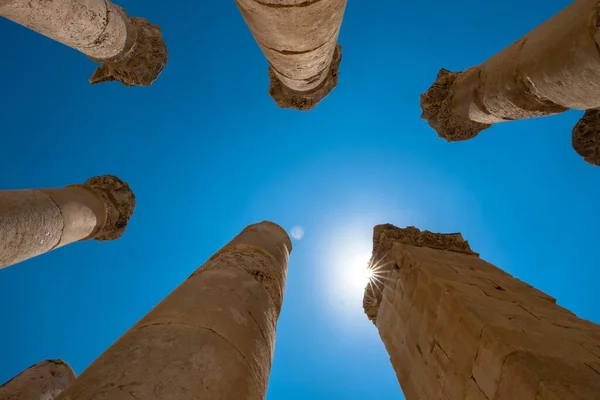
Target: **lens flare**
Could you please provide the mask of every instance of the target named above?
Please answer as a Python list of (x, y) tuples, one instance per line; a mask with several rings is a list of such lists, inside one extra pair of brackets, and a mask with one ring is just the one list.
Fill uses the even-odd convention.
[(291, 237), (296, 240), (300, 240), (303, 238), (304, 234), (304, 230), (301, 226), (297, 225), (291, 229)]

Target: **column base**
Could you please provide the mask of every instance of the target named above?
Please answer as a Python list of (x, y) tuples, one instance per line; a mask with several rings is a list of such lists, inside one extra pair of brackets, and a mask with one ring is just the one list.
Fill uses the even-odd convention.
[(339, 67), (342, 56), (342, 47), (337, 43), (334, 53), (329, 72), (323, 83), (316, 88), (308, 92), (299, 92), (291, 89), (282, 84), (270, 66), (268, 71), (270, 82), (269, 93), (278, 106), (282, 108), (288, 108), (303, 111), (307, 111), (313, 108), (335, 88), (338, 83)]
[(595, 166), (600, 166), (600, 109), (589, 109), (591, 110), (586, 110), (584, 115), (577, 123), (573, 129), (572, 134), (572, 145), (574, 149), (579, 155), (583, 157), (585, 161)]
[(128, 49), (121, 54), (109, 60), (102, 60), (92, 59), (97, 62), (102, 62), (89, 80), (90, 84), (95, 84), (112, 81), (119, 81), (127, 87), (136, 86), (150, 86), (159, 76), (167, 63), (168, 53), (159, 25), (150, 24), (145, 18), (128, 17), (123, 10), (124, 18), (129, 18), (131, 32), (129, 32), (130, 42)]
[(441, 68), (438, 74), (436, 80), (430, 88), (425, 93), (421, 95), (420, 105), (422, 109), (421, 118), (427, 120), (428, 124), (437, 132), (438, 136), (450, 142), (467, 140), (475, 137), (482, 131), (490, 127), (492, 125), (472, 121), (464, 117), (457, 115), (453, 115), (452, 104), (453, 84), (461, 72), (452, 72)]

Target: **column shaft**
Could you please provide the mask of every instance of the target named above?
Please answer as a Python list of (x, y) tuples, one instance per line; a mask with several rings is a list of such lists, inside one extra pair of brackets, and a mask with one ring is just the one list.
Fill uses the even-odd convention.
[(107, 0), (0, 0), (0, 15), (8, 19), (77, 50), (94, 60), (103, 63), (89, 80), (92, 84), (117, 80), (128, 86), (140, 85), (148, 86), (161, 74), (168, 56), (165, 44), (159, 27), (142, 18), (129, 18), (123, 9)]
[(54, 400), (58, 395), (62, 391), (75, 380), (75, 373), (63, 360), (46, 360), (30, 367), (4, 384), (0, 386), (0, 400)]
[(332, 90), (337, 84), (338, 69), (341, 58), (341, 47), (336, 44), (347, 0), (236, 0), (236, 3), (259, 46), (270, 64), (269, 75), (271, 81), (270, 94), (280, 107), (304, 110), (312, 108)]
[(109, 59), (122, 53), (126, 47), (130, 22), (128, 18), (119, 7), (105, 0), (54, 0), (50, 2), (46, 0), (33, 0), (29, 1), (17, 0), (11, 0), (0, 6), (0, 14), (6, 18), (77, 50), (91, 57), (99, 59)]
[(276, 326), (282, 302), (291, 242), (285, 231), (273, 223), (263, 222), (248, 227), (210, 259), (119, 339), (83, 372), (76, 382), (59, 396), (59, 400), (121, 400), (155, 398), (178, 400), (223, 399), (265, 399), (274, 348)]
[[(571, 108), (585, 110), (600, 108), (600, 62), (598, 20), (600, 7), (596, 0), (577, 0), (560, 12), (482, 64), (468, 69), (463, 72), (452, 72), (442, 69), (435, 82), (427, 92), (421, 96), (422, 118), (426, 119), (439, 136), (449, 141), (468, 140), (495, 123), (557, 114)], [(593, 141), (597, 144), (591, 148), (574, 142), (574, 147), (582, 156), (587, 157), (600, 162), (600, 144), (596, 138), (588, 137), (582, 141)]]
[(114, 176), (106, 175), (89, 179), (85, 185), (75, 185), (54, 189), (44, 189), (0, 191), (0, 268), (9, 266), (73, 242), (93, 238), (100, 240), (116, 239), (122, 235), (135, 205), (135, 198), (128, 185)]
[(555, 303), (555, 299), (480, 259), (460, 234), (436, 234), (411, 227), (402, 229), (389, 225), (375, 227), (373, 261), (379, 282), (366, 288), (364, 303), (365, 312), (376, 325), (390, 357), (391, 362), (407, 400), (425, 399), (566, 400), (600, 399), (600, 326), (580, 318)]

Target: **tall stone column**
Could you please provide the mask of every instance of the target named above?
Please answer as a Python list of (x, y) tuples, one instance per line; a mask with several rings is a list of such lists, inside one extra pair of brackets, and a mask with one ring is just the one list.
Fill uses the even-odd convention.
[(145, 18), (129, 17), (122, 8), (106, 0), (0, 0), (0, 15), (6, 18), (77, 50), (83, 53), (93, 60), (102, 63), (89, 80), (93, 84), (116, 80), (127, 86), (148, 86), (157, 79), (166, 64), (168, 54), (159, 25), (150, 24)]
[(422, 116), (437, 133), (441, 137), (449, 141), (459, 141), (473, 138), (481, 131), (496, 123), (556, 114), (571, 109), (586, 110), (585, 115), (572, 131), (572, 144), (576, 152), (592, 165), (600, 165), (600, 113), (596, 109), (600, 108), (600, 40), (599, 21), (600, 5), (596, 0), (577, 0), (529, 33), (483, 63), (462, 72), (451, 72), (442, 68), (433, 85), (421, 97)]
[(555, 299), (519, 280), (479, 258), (460, 234), (437, 234), (410, 227), (402, 229), (389, 225), (375, 226), (372, 265), (376, 278), (365, 290), (364, 308), (368, 318), (374, 322), (390, 356), (391, 362), (407, 400), (428, 399), (463, 400), (589, 400), (600, 399), (600, 326), (580, 318), (555, 303)]
[(70, 384), (75, 380), (75, 374), (68, 364), (61, 360), (46, 360), (30, 367), (19, 374), (7, 382), (0, 386), (0, 400), (53, 400)]
[(265, 398), (274, 349), (276, 326), (282, 304), (289, 254), (292, 248), (290, 239), (282, 228), (272, 222), (263, 222), (249, 226), (215, 254), (201, 267), (119, 339), (83, 372), (74, 384), (59, 396), (59, 400), (111, 400), (150, 399), (191, 400), (234, 399), (257, 400)]
[(235, 0), (241, 13), (263, 53), (270, 63), (268, 73), (270, 81), (269, 93), (280, 107), (301, 110), (310, 110), (331, 92), (338, 82), (338, 71), (341, 58), (341, 46), (336, 44), (347, 0)]
[(91, 178), (84, 184), (71, 185), (63, 188), (0, 191), (0, 268), (6, 267), (76, 241), (95, 239), (101, 241), (118, 239), (124, 232), (135, 208), (135, 197), (128, 184), (113, 175), (104, 175)]

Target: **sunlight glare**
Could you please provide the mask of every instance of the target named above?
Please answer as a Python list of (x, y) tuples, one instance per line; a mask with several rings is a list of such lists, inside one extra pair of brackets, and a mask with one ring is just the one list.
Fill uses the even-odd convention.
[(364, 290), (369, 281), (372, 276), (372, 272), (369, 268), (369, 261), (371, 256), (370, 252), (352, 247), (348, 247), (345, 252), (349, 253), (342, 267), (344, 271), (344, 284), (349, 292), (362, 298)]

